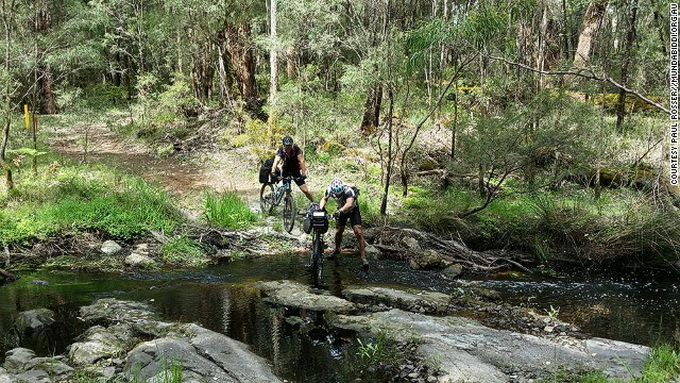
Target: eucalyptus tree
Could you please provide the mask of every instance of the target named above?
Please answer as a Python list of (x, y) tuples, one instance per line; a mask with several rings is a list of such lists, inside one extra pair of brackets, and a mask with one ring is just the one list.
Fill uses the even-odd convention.
[(15, 0), (2, 0), (2, 7), (0, 15), (3, 23), (4, 37), (5, 42), (4, 47), (4, 64), (1, 77), (3, 88), (3, 105), (2, 109), (3, 129), (2, 140), (0, 144), (0, 164), (5, 174), (7, 191), (11, 191), (14, 187), (13, 174), (6, 157), (10, 131), (12, 109), (12, 100), (15, 88), (15, 84), (12, 71), (13, 69), (12, 62), (13, 54), (12, 49), (14, 46), (12, 43), (17, 26), (16, 25)]

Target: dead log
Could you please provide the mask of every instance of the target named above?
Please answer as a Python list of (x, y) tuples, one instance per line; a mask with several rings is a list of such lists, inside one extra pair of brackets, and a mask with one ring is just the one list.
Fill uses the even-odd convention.
[(12, 274), (4, 270), (5, 269), (0, 268), (0, 276), (4, 277), (4, 282), (12, 282), (19, 279), (19, 277)]
[(419, 254), (420, 250), (401, 245), (404, 237), (410, 237), (416, 240), (421, 249), (428, 249), (435, 250), (445, 261), (461, 264), (474, 271), (483, 272), (497, 271), (503, 269), (520, 269), (528, 272), (530, 270), (520, 262), (528, 259), (516, 260), (504, 250), (494, 250), (483, 252), (475, 251), (469, 248), (461, 241), (453, 239), (443, 239), (431, 234), (408, 228), (399, 228), (386, 226), (379, 229), (375, 237), (374, 246), (382, 251), (400, 255), (406, 258), (415, 253)]

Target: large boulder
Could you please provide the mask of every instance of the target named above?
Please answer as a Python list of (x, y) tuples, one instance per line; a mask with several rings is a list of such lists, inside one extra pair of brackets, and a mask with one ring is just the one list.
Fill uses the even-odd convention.
[(142, 381), (161, 381), (166, 374), (175, 367), (182, 370), (182, 382), (197, 382), (210, 381), (232, 383), (261, 382), (282, 382), (273, 373), (266, 360), (250, 352), (247, 345), (222, 335), (190, 323), (170, 336), (142, 343), (133, 349), (126, 357), (124, 373), (128, 380), (138, 379)]
[(69, 381), (74, 372), (73, 368), (64, 363), (64, 356), (44, 357), (36, 357), (34, 351), (23, 348), (16, 348), (7, 352), (4, 366), (7, 370), (0, 368), (0, 383), (41, 383), (64, 382)]
[(419, 270), (424, 269), (422, 270), (439, 269), (448, 266), (448, 265), (444, 258), (436, 251), (432, 249), (427, 249), (421, 252), (415, 250), (408, 259), (409, 265), (412, 269)]
[(40, 331), (52, 325), (56, 322), (54, 318), (55, 314), (53, 311), (45, 308), (44, 308), (21, 312), (18, 316), (14, 323), (15, 330), (22, 336), (27, 336)]
[(32, 359), (36, 357), (35, 353), (32, 350), (24, 348), (16, 348), (6, 352), (5, 357), (5, 361), (3, 367), (11, 372), (16, 372), (25, 370), (27, 366)]
[(127, 351), (133, 347), (137, 339), (133, 336), (131, 327), (128, 323), (123, 323), (106, 328), (101, 326), (94, 326), (89, 329), (80, 337), (81, 341), (72, 344), (69, 351), (69, 358), (74, 365), (79, 365), (84, 366), (93, 364), (105, 359), (116, 357), (124, 356)]

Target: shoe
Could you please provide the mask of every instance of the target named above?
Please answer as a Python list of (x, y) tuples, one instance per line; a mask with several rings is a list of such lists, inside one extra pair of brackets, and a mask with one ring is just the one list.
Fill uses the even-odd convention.
[(368, 261), (364, 259), (363, 261), (362, 259), (362, 264), (361, 269), (364, 271), (369, 271), (369, 265)]
[(337, 249), (334, 250), (328, 255), (326, 257), (327, 260), (334, 260), (338, 258), (340, 254), (340, 251)]

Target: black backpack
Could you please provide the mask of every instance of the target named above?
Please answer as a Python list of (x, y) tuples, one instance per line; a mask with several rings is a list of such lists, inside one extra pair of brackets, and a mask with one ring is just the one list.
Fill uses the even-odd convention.
[(271, 172), (274, 161), (274, 160), (275, 159), (272, 158), (265, 160), (261, 166), (259, 172), (259, 182), (265, 184), (267, 184), (272, 183), (270, 179)]

